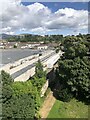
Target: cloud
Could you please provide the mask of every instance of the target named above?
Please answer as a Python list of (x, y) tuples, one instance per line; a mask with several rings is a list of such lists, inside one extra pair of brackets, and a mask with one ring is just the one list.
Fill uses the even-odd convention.
[(66, 8), (64, 9), (60, 9), (56, 12), (54, 14), (50, 20), (51, 21), (47, 22), (47, 28), (52, 29), (60, 29), (65, 28), (68, 29), (66, 28), (73, 29), (82, 29), (87, 28), (88, 24), (88, 18), (87, 20), (88, 16), (88, 12), (84, 10), (75, 10), (70, 8)]
[(22, 5), (20, 0), (2, 0), (3, 6), (3, 12), (0, 12), (0, 18), (2, 18), (1, 23), (2, 21), (2, 30), (1, 28), (0, 33), (1, 31), (5, 33), (13, 33), (13, 34), (17, 32), (17, 31), (20, 32), (27, 31), (40, 34), (44, 34), (51, 31), (51, 32), (60, 30), (65, 29), (78, 30), (87, 29), (88, 25), (88, 11), (84, 10), (77, 10), (69, 8), (61, 9), (53, 13), (51, 11), (48, 7), (43, 5), (44, 4), (38, 3), (34, 3), (30, 5), (26, 6)]

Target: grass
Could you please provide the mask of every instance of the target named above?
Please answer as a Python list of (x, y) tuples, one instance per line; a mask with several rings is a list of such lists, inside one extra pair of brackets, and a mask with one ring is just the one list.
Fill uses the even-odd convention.
[(83, 104), (85, 103), (80, 102), (75, 99), (72, 99), (71, 101), (67, 103), (68, 102), (64, 102), (57, 100), (56, 101), (48, 116), (48, 118), (88, 118), (88, 105)]

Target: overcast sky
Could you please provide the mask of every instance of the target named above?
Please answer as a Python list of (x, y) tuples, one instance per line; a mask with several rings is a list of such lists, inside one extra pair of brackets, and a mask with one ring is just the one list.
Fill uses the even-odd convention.
[(0, 4), (0, 22), (2, 25), (2, 27), (0, 27), (0, 33), (13, 34), (20, 34), (24, 33), (39, 34), (43, 35), (46, 34), (62, 34), (66, 35), (70, 34), (87, 33), (88, 33), (88, 5), (87, 0), (81, 0), (85, 2), (81, 2), (42, 2), (27, 2), (19, 0), (2, 0), (2, 4)]

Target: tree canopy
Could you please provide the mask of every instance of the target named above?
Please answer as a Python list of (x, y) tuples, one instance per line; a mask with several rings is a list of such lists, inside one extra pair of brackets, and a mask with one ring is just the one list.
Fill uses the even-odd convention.
[(35, 70), (35, 74), (32, 80), (31, 79), (32, 84), (36, 87), (39, 92), (40, 92), (42, 87), (46, 81), (46, 71), (43, 70), (43, 66), (40, 60), (38, 60), (38, 62), (36, 64)]
[(10, 75), (3, 71), (1, 73), (2, 78), (0, 82), (2, 83), (2, 98), (1, 97), (0, 99), (2, 99), (2, 116), (3, 119), (6, 118), (4, 119), (8, 118), (6, 119), (14, 118), (12, 119), (19, 118), (23, 118), (21, 119), (30, 118), (34, 118), (36, 113), (38, 110), (40, 106), (40, 97), (38, 93), (37, 88), (32, 85), (31, 81), (23, 82), (13, 82), (13, 80)]
[(38, 63), (36, 65), (36, 71), (35, 76), (31, 79), (33, 80), (29, 80), (25, 82), (14, 82), (14, 81), (10, 75), (4, 71), (1, 71), (1, 75), (0, 75), (2, 79), (0, 79), (1, 80), (0, 82), (2, 85), (2, 93), (0, 93), (0, 96), (3, 96), (1, 97), (0, 98), (1, 102), (2, 100), (2, 118), (5, 119), (9, 119), (13, 118), (14, 119), (18, 118), (25, 119), (30, 118), (28, 119), (32, 118), (33, 120), (38, 111), (40, 107), (41, 101), (40, 97), (40, 93), (41, 89), (45, 82), (46, 81), (45, 76), (46, 75), (44, 71), (43, 72), (43, 67), (40, 61), (38, 61)]
[(84, 36), (83, 37), (77, 36), (72, 36), (72, 37), (70, 36), (66, 37), (62, 43), (64, 53), (62, 57), (59, 61), (58, 64), (59, 64), (58, 75), (59, 73), (60, 83), (62, 83), (64, 87), (64, 88), (68, 88), (74, 95), (82, 100), (84, 100), (84, 99), (88, 101), (89, 101), (90, 97), (90, 71), (89, 73), (90, 69), (90, 63), (89, 59), (90, 49), (89, 37), (90, 35), (88, 35), (88, 37)]

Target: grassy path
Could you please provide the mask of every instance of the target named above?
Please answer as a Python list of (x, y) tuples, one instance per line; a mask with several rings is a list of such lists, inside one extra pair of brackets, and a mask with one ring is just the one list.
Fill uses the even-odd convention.
[(43, 118), (47, 118), (48, 115), (54, 104), (56, 100), (55, 97), (54, 97), (52, 92), (50, 90), (50, 92), (46, 98), (44, 102), (42, 107), (39, 112), (42, 119)]

